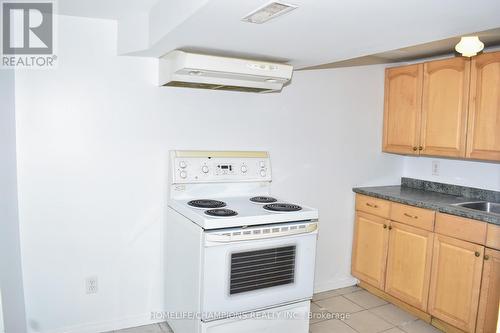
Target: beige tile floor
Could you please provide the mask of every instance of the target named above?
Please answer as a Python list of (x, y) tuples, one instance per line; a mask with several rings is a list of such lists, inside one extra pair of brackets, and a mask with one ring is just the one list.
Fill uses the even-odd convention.
[[(381, 332), (388, 333), (439, 333), (439, 330), (395, 306), (383, 300), (356, 286), (354, 286), (315, 294), (311, 305), (311, 311), (313, 315), (310, 326), (310, 333), (377, 333)], [(173, 333), (166, 323), (155, 324), (116, 331), (114, 333)]]

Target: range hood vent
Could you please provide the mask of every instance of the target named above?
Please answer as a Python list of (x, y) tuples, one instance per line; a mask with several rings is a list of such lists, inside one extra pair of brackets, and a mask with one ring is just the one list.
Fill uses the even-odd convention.
[(159, 63), (159, 86), (193, 88), (215, 90), (222, 90), (246, 92), (258, 92), (256, 93), (281, 91), (284, 85), (290, 81), (293, 71), (293, 67), (285, 64), (267, 62), (244, 59), (214, 56), (191, 53), (175, 50), (160, 58)]

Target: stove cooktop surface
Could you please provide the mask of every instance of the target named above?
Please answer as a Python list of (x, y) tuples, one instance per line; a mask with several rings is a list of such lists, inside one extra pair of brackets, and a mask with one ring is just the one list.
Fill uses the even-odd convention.
[(210, 198), (182, 200), (178, 199), (173, 199), (169, 201), (169, 206), (200, 226), (205, 229), (212, 229), (230, 227), (237, 227), (270, 223), (276, 223), (317, 219), (318, 215), (317, 210), (304, 205), (300, 205), (265, 195), (260, 196), (249, 196)]

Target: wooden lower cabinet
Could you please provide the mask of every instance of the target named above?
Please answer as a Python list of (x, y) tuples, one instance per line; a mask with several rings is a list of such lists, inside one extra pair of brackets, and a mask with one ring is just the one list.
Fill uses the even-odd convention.
[(357, 211), (356, 213), (352, 257), (352, 265), (351, 270), (353, 276), (380, 289), (384, 289), (388, 236), (388, 221), (383, 218)]
[(428, 307), (429, 313), (434, 316), (466, 332), (475, 332), (483, 263), (484, 248), (483, 246), (436, 234), (434, 241), (433, 259)]
[(490, 333), (500, 333), (499, 317), (500, 299), (500, 226), (440, 213), (433, 215), (422, 209), (364, 196), (357, 196), (351, 274), (359, 279), (366, 288), (375, 290), (386, 299), (397, 304), (402, 304), (414, 314), (447, 332)]
[(500, 292), (500, 251), (486, 248), (484, 258), (484, 263), (479, 307), (476, 330), (476, 333), (490, 333), (499, 332), (497, 329), (499, 314)]
[(389, 237), (388, 255), (386, 273), (385, 291), (389, 294), (411, 305), (424, 311), (427, 311), (427, 306), (431, 269), (434, 233), (425, 230), (416, 228), (399, 223), (391, 222)]

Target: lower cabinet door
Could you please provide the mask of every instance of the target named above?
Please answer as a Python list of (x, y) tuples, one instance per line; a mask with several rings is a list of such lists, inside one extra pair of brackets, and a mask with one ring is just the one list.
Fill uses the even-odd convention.
[(466, 332), (474, 332), (476, 325), (483, 263), (484, 247), (479, 245), (436, 234), (434, 242), (433, 258), (428, 308), (428, 313)]
[(388, 221), (382, 218), (369, 214), (357, 211), (356, 214), (354, 235), (352, 257), (352, 275), (365, 282), (383, 290), (387, 255), (388, 231)]
[(499, 332), (498, 328), (500, 328), (498, 321), (499, 317), (500, 289), (500, 251), (489, 249), (485, 249), (483, 273), (477, 323), (476, 329), (476, 333), (482, 333)]
[(385, 290), (387, 293), (407, 303), (426, 312), (428, 297), (430, 280), (432, 257), (434, 233), (395, 222), (391, 222), (389, 237), (388, 257), (387, 262)]

